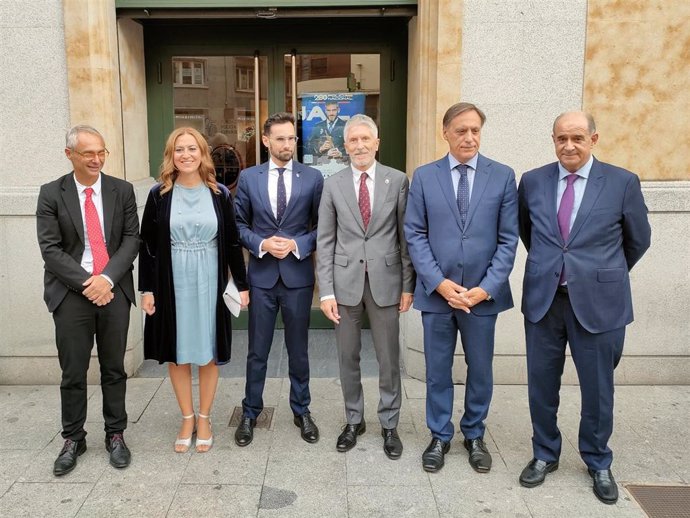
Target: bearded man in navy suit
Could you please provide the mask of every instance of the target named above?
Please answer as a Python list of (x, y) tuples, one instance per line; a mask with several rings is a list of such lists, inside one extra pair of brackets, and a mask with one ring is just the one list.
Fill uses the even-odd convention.
[(621, 358), (626, 325), (633, 321), (629, 272), (649, 247), (651, 231), (639, 179), (634, 173), (599, 161), (591, 155), (598, 138), (593, 116), (582, 112), (566, 112), (555, 119), (552, 136), (558, 161), (523, 174), (519, 189), (520, 236), (528, 252), (523, 287), (522, 311), (525, 318), (530, 413), (533, 426), (533, 458), (520, 475), (521, 486), (534, 487), (543, 483), (547, 474), (557, 469), (562, 440), (557, 424), (560, 385), (565, 359), (565, 346), (568, 342), (580, 382), (582, 406), (578, 447), (593, 482), (594, 493), (603, 503), (612, 504), (618, 500), (618, 490), (611, 471), (612, 453), (608, 445), (613, 427), (614, 370)]
[(269, 149), (269, 161), (241, 172), (235, 199), (236, 215), (242, 245), (250, 252), (248, 274), (251, 302), (249, 308), (248, 350), (245, 397), (242, 402), (243, 416), (235, 434), (235, 443), (246, 447), (252, 440), (256, 419), (263, 409), (263, 395), (268, 360), (278, 309), (282, 314), (289, 365), (290, 391), (290, 405), (294, 415), (294, 422), (301, 430), (301, 437), (311, 444), (319, 439), (319, 431), (310, 414), (308, 335), (310, 313), (315, 277), (312, 256), (316, 246), (316, 231), (323, 179), (319, 171), (293, 160), (297, 140), (293, 115), (287, 113), (277, 113), (268, 117), (263, 127), (262, 143)]
[(441, 469), (454, 432), (452, 417), (454, 389), (452, 378), (452, 367), (458, 332), (460, 333), (467, 369), (464, 411), (460, 424), (471, 467), (482, 474), (490, 471), (492, 460), (483, 438), (493, 389), (492, 365), (495, 327), (498, 313), (514, 307), (508, 277), (513, 267), (518, 239), (516, 182), (513, 169), (479, 154), (482, 127), (487, 117), (472, 103), (457, 103), (449, 108), (443, 118), (443, 136), (449, 145), (449, 153), (441, 159), (416, 169), (411, 185), (405, 221), (405, 233), (411, 258), (417, 275), (413, 306), (422, 312), (427, 391), (426, 406), (427, 425), (433, 438), (422, 456), (423, 469), (432, 473)]

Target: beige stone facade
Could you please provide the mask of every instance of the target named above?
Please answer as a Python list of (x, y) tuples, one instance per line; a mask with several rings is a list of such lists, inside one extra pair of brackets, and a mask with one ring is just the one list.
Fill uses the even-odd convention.
[[(536, 2), (467, 0), (419, 0), (417, 15), (409, 21), (407, 128), (407, 172), (446, 153), (439, 120), (448, 106), (460, 100), (472, 100), (484, 108), (488, 117), (482, 141), (482, 152), (515, 168), (517, 174), (555, 160), (549, 134), (554, 116), (563, 111), (583, 108), (594, 113), (601, 137), (596, 156), (634, 171), (641, 176), (653, 228), (653, 247), (632, 274), (637, 322), (629, 327), (624, 358), (616, 374), (621, 383), (690, 383), (690, 308), (686, 295), (690, 289), (690, 170), (688, 166), (690, 136), (689, 83), (690, 7), (686, 1), (542, 0)], [(7, 46), (1, 77), (7, 92), (2, 140), (4, 149), (38, 150), (31, 162), (11, 157), (0, 170), (0, 289), (5, 295), (0, 302), (0, 383), (56, 382), (59, 377), (51, 320), (41, 300), (42, 264), (36, 243), (33, 214), (39, 185), (66, 172), (69, 165), (61, 154), (63, 130), (85, 121), (103, 130), (111, 154), (106, 171), (134, 183), (141, 205), (152, 182), (149, 171), (143, 29), (137, 22), (117, 18), (114, 0), (53, 0), (43, 9), (20, 2), (6, 2), (0, 31)], [(524, 339), (519, 304), (525, 252), (521, 247), (512, 280), (516, 307), (499, 317), (494, 374), (498, 383), (525, 382)], [(407, 372), (413, 377), (424, 378), (421, 318), (413, 311), (403, 321), (402, 332)], [(140, 310), (133, 309), (127, 360), (128, 372), (134, 372), (142, 358)], [(454, 374), (462, 381), (463, 362), (460, 346)], [(573, 370), (567, 371), (566, 381), (575, 381)]]

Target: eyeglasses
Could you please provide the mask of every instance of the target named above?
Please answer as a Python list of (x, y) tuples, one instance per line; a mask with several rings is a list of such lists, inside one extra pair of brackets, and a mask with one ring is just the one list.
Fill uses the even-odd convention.
[(74, 150), (74, 154), (75, 153), (87, 160), (94, 160), (97, 156), (100, 160), (104, 160), (109, 155), (109, 151), (107, 149), (103, 149), (103, 150), (96, 152), (93, 151), (81, 152)]
[(290, 136), (292, 137), (282, 137), (272, 138), (270, 139), (275, 141), (281, 145), (285, 145), (287, 143), (291, 144), (295, 144), (299, 139), (299, 138), (295, 136)]

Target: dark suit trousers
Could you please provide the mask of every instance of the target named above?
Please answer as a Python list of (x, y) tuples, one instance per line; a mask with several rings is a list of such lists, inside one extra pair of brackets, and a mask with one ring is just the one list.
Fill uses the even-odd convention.
[(567, 341), (577, 371), (581, 393), (581, 415), (578, 446), (582, 458), (588, 467), (595, 470), (609, 469), (612, 461), (612, 453), (608, 446), (613, 427), (614, 371), (622, 355), (625, 328), (594, 334), (584, 329), (576, 319), (567, 294), (557, 293), (545, 317), (536, 324), (525, 320), (527, 355), (529, 402), (533, 429), (533, 453), (535, 458), (551, 462), (558, 460), (561, 450), (562, 439), (557, 423), (557, 415), (559, 404), (559, 393), (565, 358), (565, 347)]
[(338, 350), (341, 386), (344, 398), (347, 424), (359, 424), (364, 418), (364, 401), (360, 367), (361, 333), (363, 313), (365, 310), (369, 318), (375, 351), (379, 367), (379, 394), (378, 415), (382, 428), (397, 428), (402, 398), (399, 353), (399, 317), (398, 304), (382, 307), (377, 305), (372, 296), (367, 275), (365, 279), (363, 297), (359, 304), (355, 306), (337, 305), (341, 318), (340, 322), (335, 328), (336, 341)]
[(483, 437), (485, 429), (484, 421), (488, 414), (493, 391), (493, 377), (492, 364), (494, 348), (494, 338), (497, 315), (480, 316), (458, 310), (447, 313), (421, 312), (424, 330), (424, 350), (426, 365), (426, 382), (427, 388), (426, 407), (427, 425), (433, 437), (446, 442), (450, 441), (455, 433), (452, 421), (454, 390), (452, 379), (452, 367), (458, 332), (460, 332), (467, 370), (464, 405), (464, 412), (460, 422), (461, 430), (465, 438), (472, 439)]
[(130, 303), (118, 286), (114, 287), (115, 298), (108, 304), (99, 308), (81, 294), (70, 291), (53, 313), (59, 362), (62, 370), (61, 396), (63, 439), (82, 440), (85, 436), (84, 424), (87, 416), (87, 374), (95, 335), (100, 366), (105, 430), (107, 435), (124, 431), (127, 425), (127, 416), (125, 408), (125, 398), (127, 377), (124, 367), (124, 360), (129, 322)]
[(294, 415), (299, 416), (309, 411), (308, 407), (311, 401), (309, 387), (308, 331), (313, 290), (313, 286), (298, 288), (287, 288), (280, 278), (274, 287), (267, 289), (252, 286), (250, 294), (251, 302), (249, 306), (248, 351), (246, 373), (245, 397), (242, 403), (244, 415), (255, 418), (260, 414), (264, 406), (262, 397), (265, 383), (268, 357), (270, 352), (278, 310), (280, 309), (284, 324), (284, 334), (288, 358), (288, 368), (291, 385), (290, 394), (290, 405)]

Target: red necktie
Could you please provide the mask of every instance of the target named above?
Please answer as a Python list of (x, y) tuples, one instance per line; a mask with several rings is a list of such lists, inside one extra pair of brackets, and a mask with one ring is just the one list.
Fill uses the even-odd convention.
[(367, 230), (368, 225), (370, 221), (371, 213), (371, 209), (369, 192), (368, 188), (366, 184), (366, 180), (368, 176), (367, 173), (363, 172), (360, 177), (359, 200), (359, 207), (363, 222), (365, 231)]
[(93, 258), (93, 275), (99, 275), (103, 271), (109, 260), (109, 256), (105, 244), (98, 214), (92, 199), (93, 192), (92, 188), (85, 188), (86, 199), (84, 205), (84, 211), (87, 230), (87, 234)]

